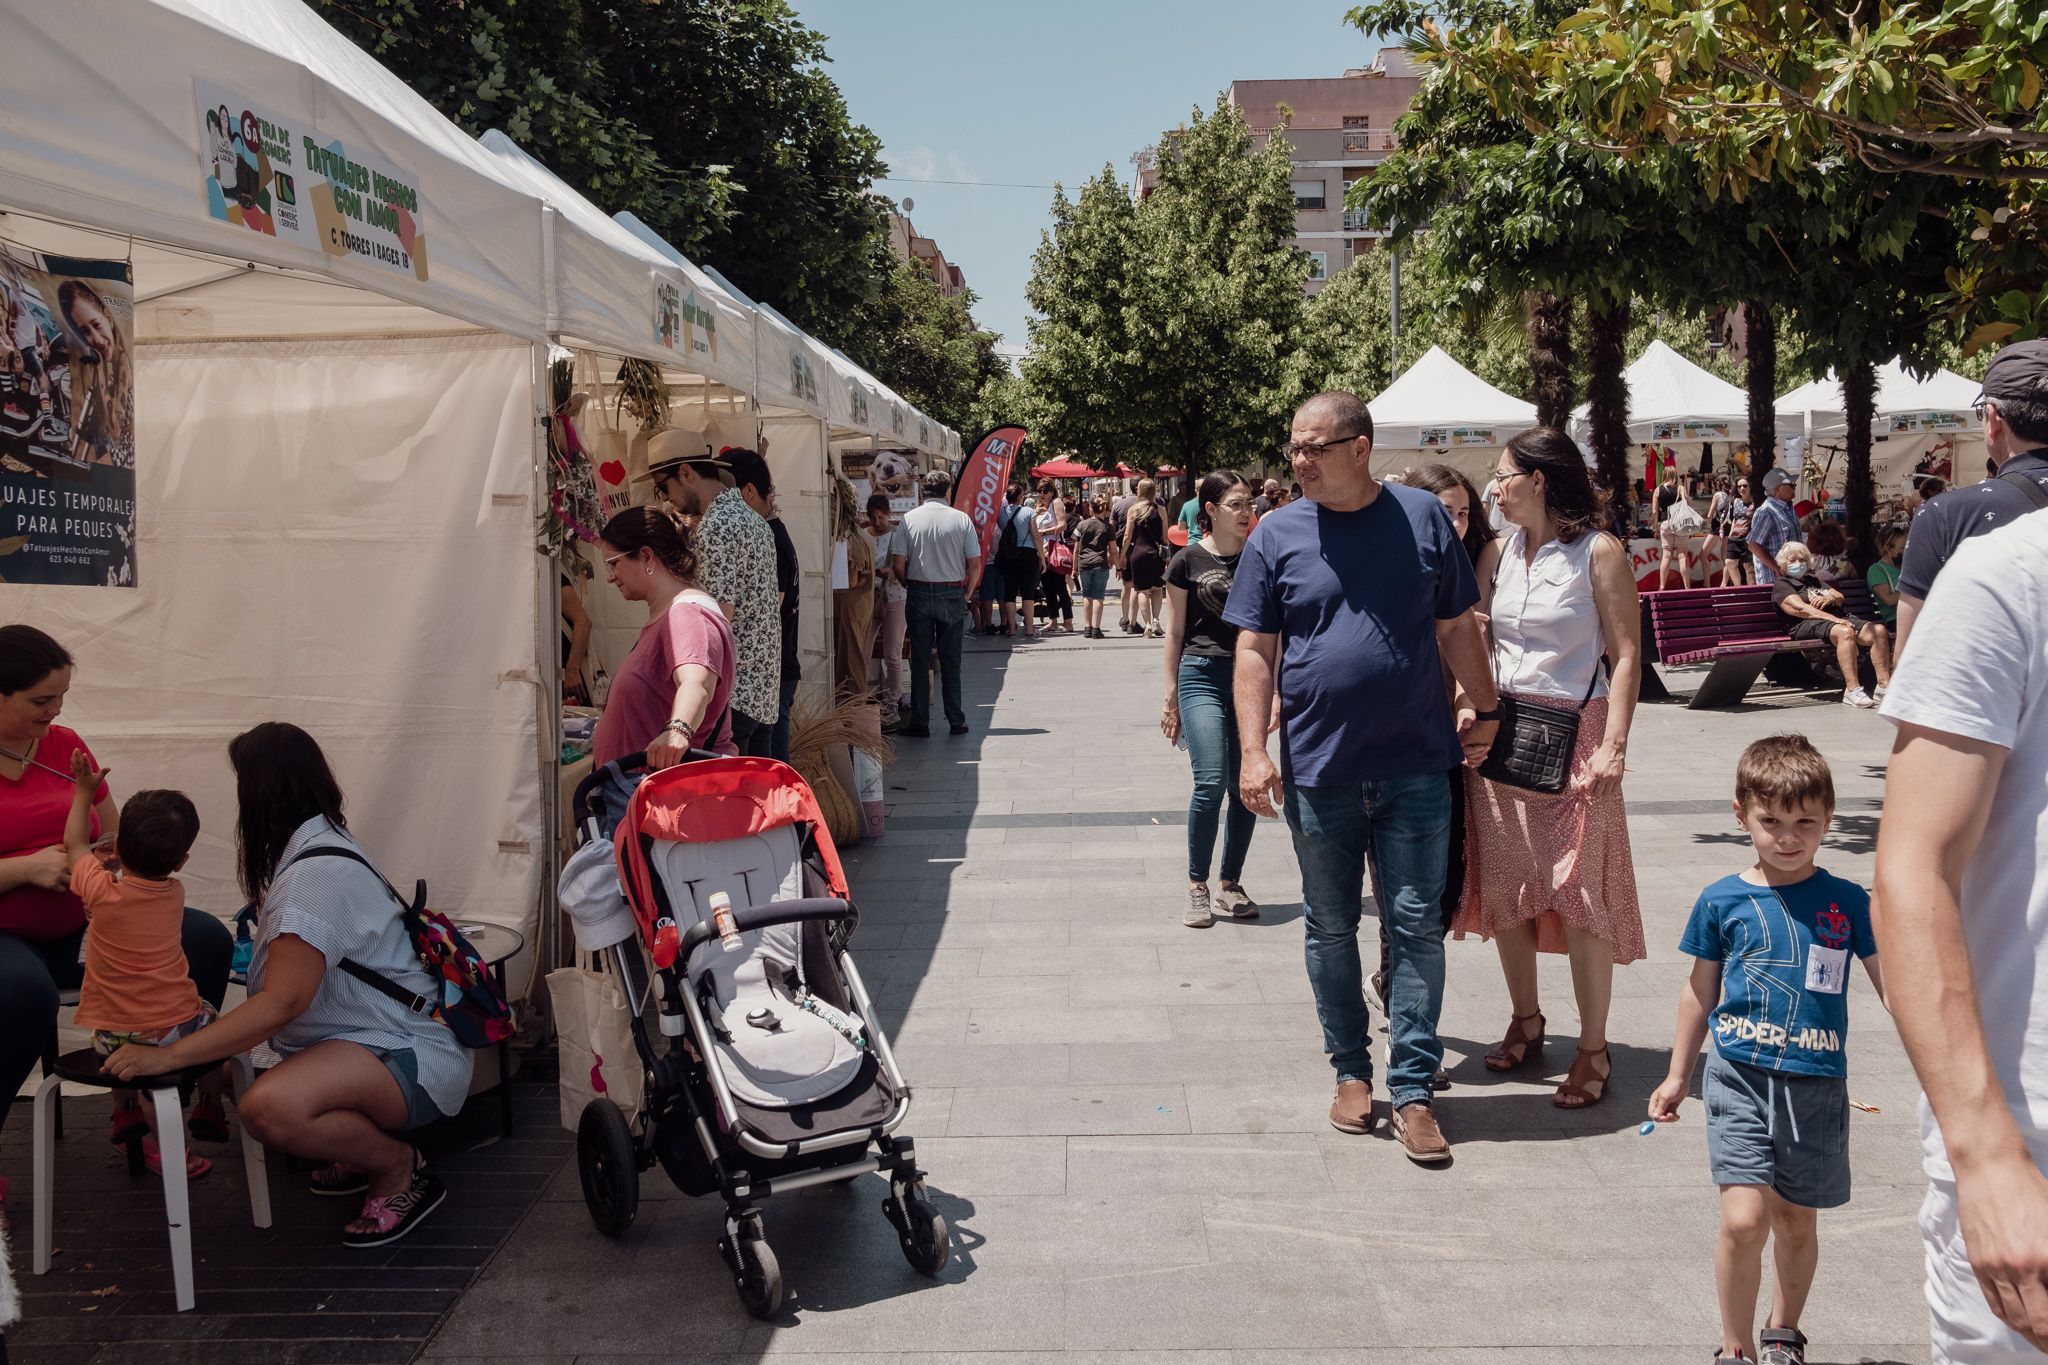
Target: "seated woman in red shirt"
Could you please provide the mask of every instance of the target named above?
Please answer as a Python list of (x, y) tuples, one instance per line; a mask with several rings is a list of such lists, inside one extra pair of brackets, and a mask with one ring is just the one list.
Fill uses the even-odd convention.
[(736, 674), (736, 640), (716, 600), (697, 587), (696, 560), (688, 534), (655, 508), (632, 508), (613, 517), (600, 531), (600, 548), (610, 581), (627, 600), (647, 603), (648, 621), (613, 680), (593, 741), (593, 761), (599, 765), (646, 750), (652, 768), (672, 767), (691, 748), (736, 754), (731, 732), (730, 699)]
[[(81, 986), (80, 950), (86, 926), (85, 906), (70, 890), (71, 872), (64, 854), (64, 825), (73, 799), (72, 754), (81, 751), (98, 768), (79, 735), (56, 723), (73, 677), (73, 659), (55, 639), (26, 624), (0, 626), (0, 1095), (14, 1096), (33, 1069), (56, 1028), (59, 992)], [(203, 1000), (218, 1010), (225, 995), (233, 948), (230, 932), (213, 916), (188, 907), (183, 912), (182, 943), (191, 978)], [(119, 809), (103, 786), (94, 796), (93, 836), (101, 839), (116, 832)], [(196, 1138), (225, 1138), (224, 1116), (217, 1105), (194, 1107), (192, 1118)]]

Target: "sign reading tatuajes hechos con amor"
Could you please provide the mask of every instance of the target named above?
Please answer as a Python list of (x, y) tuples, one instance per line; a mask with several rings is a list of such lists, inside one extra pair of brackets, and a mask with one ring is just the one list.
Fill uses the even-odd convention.
[(338, 138), (323, 138), (303, 121), (252, 103), (219, 86), (195, 80), (204, 193), (213, 219), (332, 256), (362, 260), (424, 281), (428, 278), (427, 241), (420, 219), (420, 194), (417, 178), (380, 159), (349, 150)]

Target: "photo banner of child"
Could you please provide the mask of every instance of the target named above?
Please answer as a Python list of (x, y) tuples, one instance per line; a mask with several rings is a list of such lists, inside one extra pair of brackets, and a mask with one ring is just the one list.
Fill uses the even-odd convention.
[(321, 137), (302, 119), (278, 113), (209, 82), (194, 81), (203, 186), (210, 215), (218, 222), (247, 229), (309, 250), (366, 261), (428, 280), (426, 236), (421, 223), (421, 193), (416, 177), (381, 160), (352, 155), (340, 140)]
[(128, 262), (52, 256), (0, 242), (0, 583), (135, 587), (135, 412), (132, 279)]

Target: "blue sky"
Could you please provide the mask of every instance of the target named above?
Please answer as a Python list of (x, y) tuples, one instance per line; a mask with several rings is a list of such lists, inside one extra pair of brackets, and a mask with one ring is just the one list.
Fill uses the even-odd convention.
[(1192, 105), (1210, 106), (1231, 80), (1332, 75), (1369, 62), (1379, 46), (1342, 23), (1348, 0), (1015, 0), (792, 0), (803, 21), (828, 36), (829, 68), (856, 118), (881, 136), (894, 177), (974, 182), (962, 185), (886, 182), (877, 188), (896, 199), (914, 199), (913, 221), (962, 269), (979, 298), (977, 320), (1004, 335), (1006, 348), (1024, 346), (1030, 259), (1049, 220), (1050, 189), (1000, 187), (1000, 182), (1075, 186), (1110, 162), (1127, 181), (1130, 155), (1186, 116)]

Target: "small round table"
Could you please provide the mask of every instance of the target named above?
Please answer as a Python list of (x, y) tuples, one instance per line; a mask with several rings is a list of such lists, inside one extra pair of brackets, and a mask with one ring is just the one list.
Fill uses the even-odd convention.
[[(516, 930), (495, 925), (458, 923), (457, 927), (489, 968), (501, 993), (505, 992), (505, 964), (525, 947), (524, 935)], [(496, 1089), (501, 1105), (501, 1134), (506, 1137), (512, 1136), (514, 1117), (510, 1084), (511, 1074), (509, 1038), (495, 1044), (500, 1075)]]

